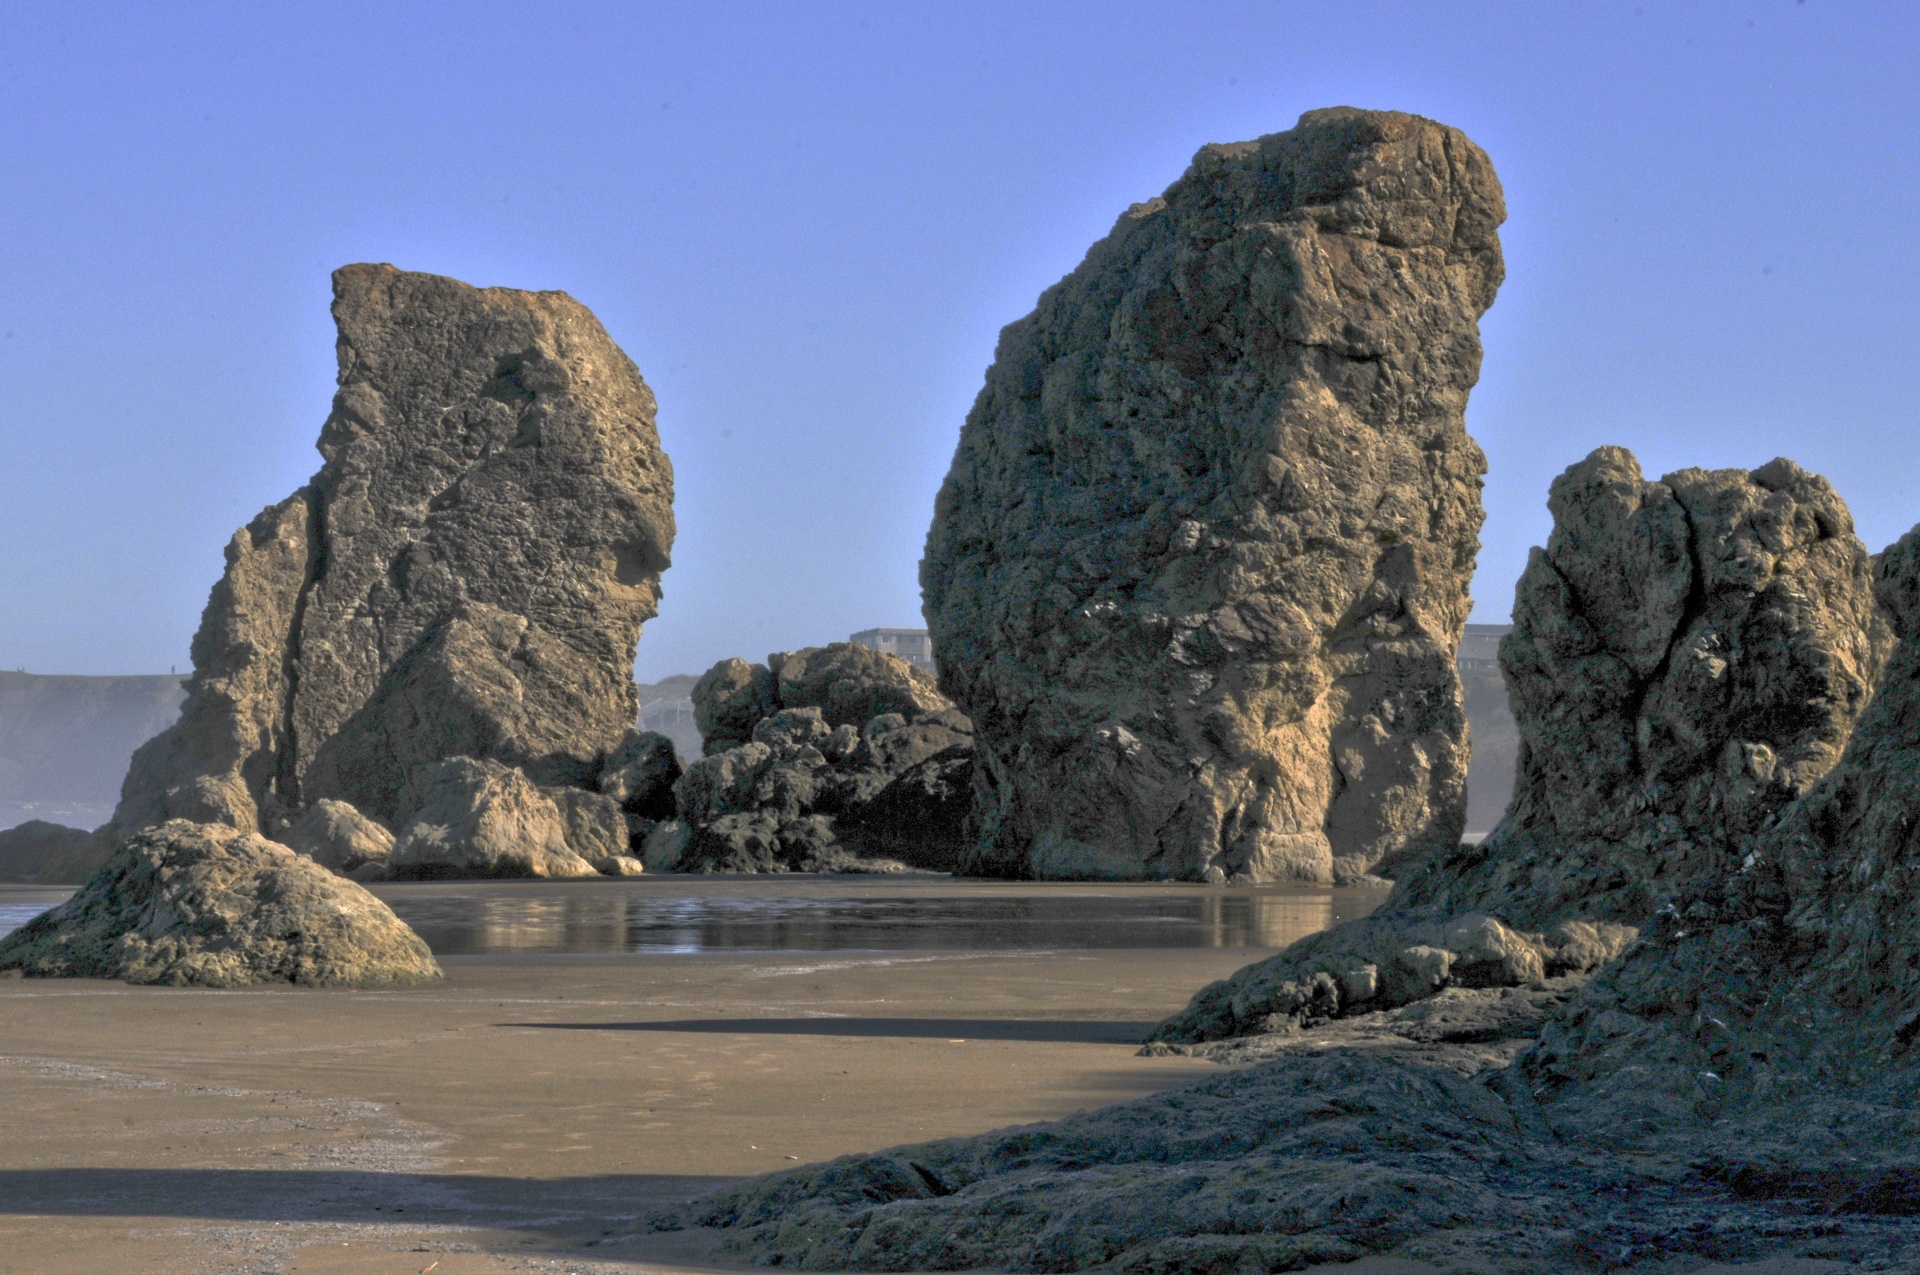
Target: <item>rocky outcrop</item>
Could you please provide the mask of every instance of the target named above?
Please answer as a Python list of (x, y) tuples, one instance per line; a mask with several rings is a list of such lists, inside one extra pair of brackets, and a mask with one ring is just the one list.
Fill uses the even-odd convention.
[[(1920, 872), (1920, 527), (1880, 558), (1876, 594), (1901, 639), (1836, 763), (1771, 818), (1744, 832), (1752, 768), (1677, 786), (1680, 808), (1739, 839), (1735, 860), (1679, 881), (1635, 941), (1596, 977), (1503, 988), (1452, 987), (1419, 1003), (1343, 1018), (1320, 1029), (1242, 1042), (1230, 1057), (1268, 1063), (1059, 1122), (845, 1158), (731, 1186), (653, 1225), (723, 1227), (723, 1251), (745, 1264), (818, 1270), (971, 1269), (1185, 1273), (1283, 1269), (1380, 1257), (1459, 1272), (1645, 1269), (1663, 1271), (1920, 1268), (1911, 1143), (1920, 1132)], [(1782, 650), (1757, 639), (1712, 649), (1734, 687), (1729, 703), (1764, 694), (1767, 679), (1739, 662), (1753, 651)], [(1623, 644), (1636, 630), (1599, 622), (1624, 610), (1615, 602), (1580, 601), (1590, 630)], [(1853, 606), (1851, 555), (1843, 559), (1819, 606)], [(1644, 485), (1607, 498), (1625, 518), (1662, 496)], [(1728, 615), (1697, 595), (1682, 616)], [(1774, 578), (1797, 552), (1775, 541)], [(1727, 738), (1755, 742), (1732, 713)], [(1634, 895), (1603, 890), (1597, 897), (1626, 907)], [(1543, 736), (1523, 717), (1529, 750)], [(1507, 941), (1483, 929), (1489, 954)], [(1523, 768), (1523, 786), (1549, 771)], [(1565, 898), (1551, 881), (1541, 899)]]
[(1189, 1008), (1157, 1030), (1156, 1040), (1189, 1043), (1295, 1026), (1406, 1003), (1446, 986), (1523, 986), (1541, 977), (1590, 973), (1619, 954), (1664, 901), (1736, 869), (1748, 840), (1835, 765), (1871, 695), (1892, 636), (1874, 603), (1871, 564), (1844, 504), (1826, 481), (1782, 459), (1756, 470), (1685, 470), (1648, 483), (1629, 452), (1608, 446), (1568, 469), (1551, 487), (1554, 530), (1545, 549), (1536, 549), (1515, 593), (1514, 628), (1500, 648), (1522, 744), (1515, 794), (1507, 816), (1483, 843), (1439, 852), (1406, 872), (1387, 903), (1368, 917), (1310, 938), (1201, 992)]
[(906, 717), (953, 708), (930, 674), (897, 657), (856, 643), (835, 643), (827, 646), (772, 654), (765, 665), (754, 665), (738, 658), (721, 661), (705, 674), (690, 693), (705, 754), (711, 755), (750, 741), (758, 723), (783, 709), (817, 708), (828, 726), (858, 728), (886, 713)]
[(1717, 1177), (1754, 1197), (1897, 1195), (1911, 1202), (1913, 1171), (1905, 1148), (1920, 1130), (1920, 1049), (1920, 840), (1920, 527), (1880, 555), (1875, 592), (1900, 641), (1838, 764), (1743, 844), (1740, 859), (1667, 900), (1632, 951), (1594, 980), (1522, 1061), (1521, 1072), (1558, 1130), (1618, 1149), (1693, 1162), (1711, 1159)]
[[(393, 879), (410, 880), (480, 877), (581, 877), (595, 875), (597, 868), (577, 851), (569, 837), (569, 820), (560, 807), (518, 769), (494, 762), (459, 756), (440, 763), (431, 774), (427, 801), (400, 833), (386, 862)], [(590, 842), (588, 848), (616, 854), (619, 850)]]
[(104, 862), (93, 833), (41, 820), (30, 820), (11, 828), (0, 830), (0, 881), (20, 881), (43, 883), (80, 883), (91, 877)]
[(1308, 113), (1292, 131), (1204, 149), (1164, 196), (1134, 207), (1030, 315), (1006, 328), (937, 503), (920, 575), (943, 686), (980, 732), (975, 801), (983, 839), (970, 871), (1040, 877), (1331, 881), (1457, 842), (1463, 827), (1466, 731), (1455, 661), (1481, 522), (1482, 453), (1462, 424), (1481, 358), (1477, 323), (1502, 279), (1500, 186), (1485, 155), (1459, 132), (1413, 115), (1340, 109)]
[(286, 982), (314, 986), (378, 986), (437, 978), (440, 972), (425, 944), (373, 895), (281, 845), (233, 828), (173, 820), (128, 838), (95, 877), (71, 899), (0, 941), (0, 970), (18, 970), (30, 976), (114, 977), (137, 983), (226, 987)]
[(648, 864), (686, 871), (893, 871), (908, 866), (951, 871), (966, 841), (973, 744), (972, 724), (936, 690), (930, 675), (898, 658), (852, 643), (773, 654), (765, 666), (734, 659), (715, 664), (691, 695), (707, 753), (674, 786), (678, 821), (642, 846)]
[(339, 389), (318, 443), (325, 462), (313, 481), (236, 535), (194, 641), (194, 675), (180, 722), (137, 752), (106, 841), (175, 817), (264, 832), (324, 800), (341, 801), (390, 830), (400, 830), (431, 800), (445, 759), (463, 756), (519, 769), (536, 785), (595, 790), (609, 754), (627, 743), (638, 710), (630, 666), (642, 623), (654, 614), (673, 536), (670, 468), (657, 443), (652, 392), (586, 309), (563, 293), (486, 289), (384, 266), (355, 265), (335, 272), (333, 313), (339, 332)]

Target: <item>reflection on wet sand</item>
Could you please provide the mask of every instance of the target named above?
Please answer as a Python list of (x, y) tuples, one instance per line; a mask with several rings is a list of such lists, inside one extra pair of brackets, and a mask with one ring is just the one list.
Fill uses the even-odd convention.
[(1383, 897), (1377, 892), (1305, 888), (1216, 889), (1163, 886), (980, 885), (932, 881), (889, 889), (861, 884), (682, 881), (577, 884), (467, 883), (381, 887), (379, 892), (439, 955), (820, 950), (1016, 950), (1180, 947), (1275, 948), (1369, 910)]

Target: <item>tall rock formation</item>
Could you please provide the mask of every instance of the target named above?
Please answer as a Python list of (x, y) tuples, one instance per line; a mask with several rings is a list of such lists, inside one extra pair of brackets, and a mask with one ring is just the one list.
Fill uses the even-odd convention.
[(1664, 903), (1737, 870), (1749, 842), (1837, 763), (1872, 695), (1893, 636), (1875, 604), (1872, 563), (1843, 502), (1826, 480), (1780, 458), (1755, 471), (1686, 469), (1649, 483), (1628, 451), (1604, 446), (1560, 476), (1550, 490), (1554, 528), (1545, 549), (1535, 549), (1516, 591), (1513, 631), (1502, 641), (1501, 658), (1521, 739), (1516, 789), (1506, 817), (1481, 844), (1444, 849), (1406, 872), (1388, 901), (1371, 916), (1312, 937), (1205, 990), (1156, 1032), (1158, 1040), (1189, 1043), (1385, 1009), (1451, 986), (1522, 986), (1549, 975), (1586, 974), (1619, 954)]
[[(1857, 606), (1860, 559), (1823, 483), (1779, 462), (1756, 471), (1689, 472), (1644, 484), (1623, 453), (1602, 451), (1557, 485), (1556, 537), (1529, 569), (1508, 657), (1530, 758), (1507, 830), (1539, 827), (1546, 751), (1571, 756), (1585, 709), (1596, 767), (1647, 775), (1652, 792), (1629, 822), (1672, 817), (1688, 840), (1731, 837), (1738, 853), (1708, 872), (1648, 859), (1651, 843), (1631, 841), (1616, 876), (1656, 869), (1671, 890), (1634, 944), (1582, 988), (1456, 987), (1430, 1001), (1275, 1037), (1268, 1061), (1062, 1121), (851, 1156), (726, 1186), (654, 1224), (714, 1227), (724, 1255), (745, 1265), (821, 1270), (975, 1269), (1178, 1273), (1298, 1269), (1336, 1263), (1496, 1275), (1575, 1270), (1717, 1271), (1920, 1270), (1913, 1145), (1920, 1131), (1920, 573), (1920, 527), (1880, 557), (1874, 591), (1901, 638), (1834, 760), (1835, 725), (1817, 705), (1862, 671), (1836, 667), (1883, 647), (1873, 621), (1833, 641)], [(1566, 714), (1543, 720), (1524, 654), (1550, 651)], [(1512, 1005), (1549, 1006), (1503, 1059), (1483, 1047)], [(1581, 838), (1599, 815), (1592, 797), (1572, 788), (1553, 825)], [(1619, 688), (1645, 691), (1630, 763), (1617, 742)], [(1774, 753), (1773, 782), (1758, 789), (1751, 760), (1762, 743)], [(1712, 718), (1717, 738), (1683, 739), (1672, 723)], [(1639, 895), (1598, 883), (1597, 899), (1624, 906)], [(1774, 726), (1742, 709), (1772, 702), (1786, 719)], [(1709, 625), (1726, 644), (1694, 647)], [(1693, 586), (1670, 589), (1692, 558)]]
[(588, 310), (563, 293), (487, 289), (382, 265), (353, 265), (335, 272), (333, 313), (339, 332), (339, 389), (318, 443), (325, 462), (313, 481), (236, 535), (194, 641), (195, 673), (180, 723), (136, 753), (109, 837), (175, 817), (271, 833), (278, 819), (322, 798), (344, 801), (396, 831), (427, 800), (439, 762), (457, 755), (523, 768), (536, 782), (589, 787), (638, 714), (630, 664), (643, 622), (654, 615), (673, 537), (670, 466), (657, 441), (652, 392)]
[(1077, 269), (1005, 332), (937, 503), (921, 571), (926, 614), (940, 655), (941, 685), (978, 728), (976, 872), (1049, 877), (1330, 880), (1457, 842), (1463, 826), (1467, 731), (1454, 662), (1478, 540), (1483, 455), (1462, 424), (1481, 356), (1477, 324), (1502, 280), (1500, 188), (1487, 157), (1460, 132), (1412, 115), (1340, 109), (1307, 113), (1293, 130), (1238, 144), (1207, 146), (1163, 197), (1131, 208)]

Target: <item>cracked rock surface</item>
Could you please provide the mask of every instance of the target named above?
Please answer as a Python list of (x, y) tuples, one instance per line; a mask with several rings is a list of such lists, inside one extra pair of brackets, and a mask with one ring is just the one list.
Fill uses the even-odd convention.
[(1825, 480), (1781, 459), (1753, 471), (1687, 469), (1650, 483), (1625, 449), (1601, 447), (1552, 484), (1553, 533), (1522, 575), (1501, 660), (1521, 738), (1515, 793), (1506, 817), (1480, 845), (1446, 849), (1406, 868), (1390, 899), (1368, 917), (1311, 937), (1200, 992), (1191, 1006), (1156, 1030), (1156, 1040), (1191, 1043), (1309, 1023), (1413, 1001), (1444, 986), (1523, 986), (1540, 977), (1590, 973), (1618, 955), (1663, 902), (1735, 868), (1747, 842), (1836, 763), (1872, 693), (1893, 638), (1874, 600), (1871, 561), (1844, 503)]
[[(1736, 857), (1680, 881), (1630, 945), (1596, 975), (1541, 980), (1524, 988), (1449, 988), (1420, 1002), (1211, 1046), (1222, 1061), (1258, 1061), (1211, 1080), (1056, 1123), (911, 1146), (770, 1175), (713, 1195), (652, 1225), (724, 1227), (726, 1250), (743, 1261), (808, 1269), (1201, 1272), (1290, 1269), (1375, 1257), (1415, 1260), (1437, 1270), (1507, 1275), (1548, 1270), (1920, 1270), (1920, 1054), (1920, 781), (1920, 527), (1879, 558), (1874, 592), (1900, 638), (1836, 761), (1741, 839)], [(1750, 807), (1712, 799), (1682, 809), (1716, 811), (1735, 829)]]
[(1031, 314), (1006, 328), (938, 499), (921, 570), (926, 615), (940, 656), (941, 686), (977, 724), (975, 873), (1048, 878), (1334, 880), (1457, 841), (1463, 828), (1466, 727), (1455, 661), (1481, 522), (1482, 454), (1462, 422), (1482, 354), (1477, 325), (1504, 275), (1496, 230), (1506, 211), (1488, 158), (1460, 132), (1412, 115), (1341, 108), (1307, 113), (1292, 131), (1204, 149), (1164, 196), (1133, 207)]
[(194, 674), (179, 723), (136, 752), (107, 841), (176, 816), (256, 832), (291, 823), (321, 800), (338, 803), (396, 833), (430, 800), (441, 762), (462, 756), (521, 769), (537, 784), (594, 789), (609, 754), (630, 742), (638, 705), (630, 665), (643, 622), (654, 615), (673, 537), (670, 467), (657, 442), (652, 391), (590, 313), (565, 293), (488, 289), (383, 265), (352, 265), (335, 272), (333, 314), (339, 333), (339, 388), (318, 443), (325, 463), (309, 484), (236, 534), (194, 640)]

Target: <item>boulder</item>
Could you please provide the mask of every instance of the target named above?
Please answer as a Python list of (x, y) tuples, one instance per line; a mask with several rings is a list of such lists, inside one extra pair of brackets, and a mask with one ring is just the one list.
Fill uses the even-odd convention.
[(1477, 325), (1501, 281), (1502, 190), (1485, 155), (1460, 132), (1412, 115), (1341, 108), (1307, 113), (1292, 131), (1204, 149), (1164, 196), (1134, 206), (1029, 316), (1006, 327), (940, 493), (921, 568), (924, 608), (940, 660), (940, 685), (977, 729), (976, 814), (982, 832), (969, 872), (1053, 878), (1335, 880), (1456, 843), (1463, 829), (1467, 735), (1454, 656), (1468, 612), (1485, 459), (1462, 422), (1482, 354)]
[(381, 265), (354, 265), (335, 272), (333, 314), (339, 333), (339, 389), (318, 443), (325, 463), (309, 484), (236, 535), (194, 641), (194, 673), (180, 722), (136, 753), (107, 840), (176, 816), (258, 832), (324, 798), (345, 801), (388, 827), (401, 827), (430, 796), (440, 761), (459, 755), (520, 767), (538, 784), (590, 786), (637, 716), (631, 657), (643, 623), (654, 614), (673, 536), (670, 466), (658, 447), (652, 392), (588, 311), (563, 293), (486, 289)]
[(672, 740), (661, 733), (629, 731), (607, 757), (597, 782), (598, 790), (610, 797), (625, 811), (640, 818), (654, 820), (673, 817), (674, 811), (673, 785), (685, 770)]
[(385, 865), (394, 844), (393, 833), (369, 819), (348, 803), (331, 799), (320, 799), (280, 830), (280, 839), (283, 844), (335, 872), (350, 876), (366, 864)]
[(835, 643), (824, 647), (772, 653), (766, 665), (751, 664), (737, 658), (720, 661), (703, 676), (690, 695), (707, 756), (749, 741), (757, 724), (785, 708), (816, 708), (829, 727), (861, 727), (877, 716), (896, 713), (906, 717), (953, 709), (929, 673), (895, 656), (855, 643)]
[(229, 987), (268, 983), (293, 983), (314, 986), (381, 986), (437, 978), (441, 973), (425, 944), (376, 898), (313, 861), (258, 835), (222, 826), (174, 820), (132, 836), (73, 898), (0, 941), (0, 970), (19, 970), (30, 976), (114, 977), (135, 983)]
[(854, 643), (773, 654), (765, 666), (734, 659), (719, 662), (703, 677), (692, 693), (706, 752), (675, 785), (676, 811), (687, 834), (665, 834), (658, 848), (643, 851), (650, 866), (671, 863), (683, 871), (898, 871), (905, 862), (928, 870), (951, 871), (968, 841), (973, 724), (936, 690), (928, 674), (898, 658)]
[[(1756, 470), (1685, 470), (1648, 483), (1629, 452), (1606, 446), (1567, 470), (1552, 486), (1553, 533), (1534, 553), (1516, 591), (1513, 628), (1500, 649), (1521, 741), (1515, 793), (1505, 818), (1482, 843), (1444, 849), (1406, 870), (1387, 902), (1366, 918), (1323, 932), (1200, 992), (1188, 1008), (1156, 1029), (1154, 1040), (1189, 1044), (1379, 1010), (1383, 1001), (1329, 1003), (1316, 993), (1316, 978), (1370, 965), (1390, 971), (1416, 948), (1446, 952), (1451, 976), (1393, 980), (1388, 1000), (1417, 999), (1453, 982), (1523, 986), (1541, 975), (1589, 975), (1623, 951), (1664, 902), (1737, 869), (1747, 843), (1835, 764), (1870, 699), (1892, 637), (1874, 603), (1871, 560), (1841, 499), (1826, 481), (1782, 459)], [(1487, 926), (1499, 927), (1499, 959), (1474, 954)]]
[(626, 855), (631, 848), (632, 834), (627, 817), (615, 800), (602, 793), (573, 788), (542, 788), (542, 793), (553, 803), (560, 814), (569, 848), (581, 858), (596, 865), (609, 856)]
[(625, 854), (607, 856), (596, 862), (594, 866), (602, 875), (620, 877), (642, 875), (646, 869), (642, 860), (634, 856)]
[(85, 882), (103, 865), (108, 849), (90, 832), (41, 820), (30, 820), (0, 831), (0, 881), (20, 881), (44, 884)]
[(439, 764), (433, 772), (428, 800), (401, 832), (387, 861), (392, 879), (409, 880), (467, 877), (583, 877), (596, 875), (596, 868), (570, 845), (567, 819), (555, 802), (518, 769), (487, 760), (456, 756)]

